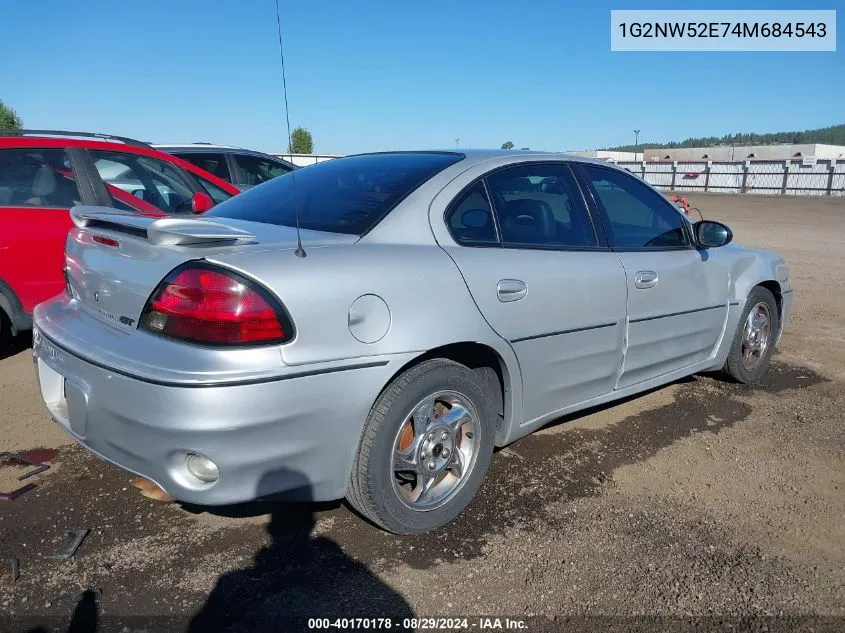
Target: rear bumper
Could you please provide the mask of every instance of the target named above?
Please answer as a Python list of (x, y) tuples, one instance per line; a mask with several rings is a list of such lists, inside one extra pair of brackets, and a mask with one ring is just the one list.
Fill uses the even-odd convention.
[[(41, 330), (36, 310), (33, 357), (42, 396), (55, 421), (80, 444), (106, 461), (152, 480), (177, 500), (202, 505), (222, 505), (249, 501), (277, 493), (293, 493), (296, 498), (319, 501), (343, 498), (364, 422), (383, 385), (409, 358), (404, 355), (369, 363), (356, 358), (353, 366), (321, 372), (304, 372), (277, 380), (221, 386), (193, 386), (153, 384), (90, 362), (56, 343)], [(202, 454), (217, 463), (220, 477), (211, 485), (193, 477), (185, 466), (185, 455), (190, 452)]]

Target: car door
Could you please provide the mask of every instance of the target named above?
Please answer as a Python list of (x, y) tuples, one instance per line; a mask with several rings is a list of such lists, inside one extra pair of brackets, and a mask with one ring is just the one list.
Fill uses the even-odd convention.
[(720, 264), (710, 262), (707, 251), (695, 249), (689, 222), (662, 196), (637, 178), (618, 169), (585, 163), (580, 166), (611, 246), (620, 258), (625, 269), (628, 291), (628, 327), (624, 366), (617, 388), (623, 388), (674, 371), (684, 369), (708, 358), (720, 338), (728, 312), (728, 271)]
[(65, 240), (69, 229), (73, 226), (68, 211), (71, 206), (92, 201), (83, 199), (70, 153), (63, 148), (18, 147), (0, 150), (0, 280), (6, 288), (5, 292), (14, 292), (25, 313), (31, 312), (37, 304), (61, 292), (64, 287), (63, 269)]
[(566, 163), (542, 162), (506, 167), (477, 180), (454, 199), (444, 216), (455, 244), (441, 244), (457, 264), (478, 307), (492, 328), (512, 345), (519, 362), (523, 384), (523, 423), (612, 391), (621, 368), (625, 313), (625, 275), (618, 258), (600, 241), (575, 180)]

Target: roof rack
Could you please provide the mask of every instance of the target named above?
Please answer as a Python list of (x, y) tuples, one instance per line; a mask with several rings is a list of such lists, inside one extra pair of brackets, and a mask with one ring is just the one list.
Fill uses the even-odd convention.
[(55, 130), (8, 129), (0, 129), (0, 136), (24, 136), (28, 135), (45, 136), (65, 136), (74, 137), (95, 138), (107, 140), (119, 141), (127, 145), (150, 148), (149, 144), (132, 138), (100, 133), (78, 132)]

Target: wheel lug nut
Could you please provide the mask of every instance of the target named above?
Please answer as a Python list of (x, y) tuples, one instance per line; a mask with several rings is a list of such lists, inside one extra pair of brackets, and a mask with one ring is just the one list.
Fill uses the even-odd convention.
[(447, 431), (446, 433), (445, 431), (441, 433), (440, 439), (442, 440), (446, 440), (448, 437)]
[(425, 452), (421, 452), (420, 457), (422, 460), (426, 459), (427, 455)]
[(430, 433), (428, 437), (429, 440), (433, 441), (434, 439), (434, 433)]
[(436, 465), (434, 461), (430, 461), (428, 464), (428, 468), (431, 470), (433, 470), (434, 469)]
[(447, 449), (443, 449), (442, 454), (442, 455), (444, 458), (448, 458), (449, 456), (449, 450)]

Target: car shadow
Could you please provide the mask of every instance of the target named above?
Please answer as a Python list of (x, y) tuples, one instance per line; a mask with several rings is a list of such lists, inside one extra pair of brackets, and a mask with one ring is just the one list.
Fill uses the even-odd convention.
[[(98, 629), (99, 619), (99, 610), (95, 592), (91, 590), (86, 590), (82, 594), (74, 610), (65, 633), (96, 633)], [(48, 629), (41, 627), (29, 629), (25, 633), (48, 633)]]
[[(541, 428), (546, 429), (554, 427), (607, 410), (613, 409), (623, 404), (641, 399), (649, 395), (666, 389), (674, 385), (695, 383), (706, 374), (693, 374), (695, 375), (686, 376), (671, 382), (653, 387), (644, 391), (634, 393), (630, 395), (569, 413), (552, 420), (531, 432), (532, 434)], [(507, 447), (496, 447), (496, 453), (500, 450)]]
[[(200, 608), (193, 615), (143, 616), (125, 616), (105, 614), (98, 608), (96, 592), (89, 590), (84, 592), (76, 606), (67, 629), (39, 626), (26, 629), (26, 633), (90, 633), (135, 630), (198, 633), (269, 631), (301, 632), (335, 628), (367, 628), (406, 632), (415, 631), (405, 619), (414, 617), (414, 610), (403, 596), (384, 582), (364, 564), (352, 558), (334, 541), (318, 533), (315, 512), (321, 508), (339, 505), (313, 503), (310, 484), (303, 474), (286, 469), (279, 469), (267, 474), (259, 486), (259, 494), (282, 481), (291, 493), (286, 497), (298, 499), (284, 503), (260, 502), (231, 507), (231, 516), (238, 516), (239, 510), (250, 515), (268, 509), (271, 518), (266, 525), (266, 543), (255, 552), (251, 565), (221, 574)], [(359, 625), (349, 619), (362, 619)]]
[(230, 508), (230, 512), (256, 513), (269, 509), (270, 520), (266, 527), (269, 543), (256, 552), (252, 566), (220, 575), (202, 608), (196, 614), (186, 630), (190, 633), (214, 631), (309, 631), (315, 628), (308, 618), (391, 618), (391, 630), (409, 631), (414, 629), (403, 627), (403, 620), (414, 616), (413, 609), (400, 593), (388, 586), (363, 564), (351, 558), (331, 539), (313, 533), (316, 525), (314, 512), (321, 508), (334, 507), (340, 504), (316, 504), (312, 502), (311, 486), (302, 474), (285, 469), (266, 474), (259, 486), (259, 496), (282, 481), (297, 501), (284, 503), (260, 502)]
[[(286, 494), (278, 494), (270, 491), (262, 498), (247, 502), (223, 506), (202, 506), (181, 502), (177, 502), (184, 511), (197, 515), (204, 514), (233, 519), (242, 519), (269, 516), (273, 517), (282, 507), (282, 514), (286, 512), (284, 508), (294, 507), (290, 499), (302, 501), (296, 490)], [(637, 400), (675, 385), (695, 383), (706, 374), (698, 374), (684, 377), (670, 383), (657, 386), (642, 392), (635, 393), (628, 396), (567, 414), (552, 420), (532, 431), (531, 435), (540, 429), (548, 429), (561, 426), (584, 417), (617, 407), (621, 404)], [(326, 513), (343, 508), (368, 525), (381, 532), (382, 528), (363, 515), (343, 498), (335, 501), (307, 503), (307, 509), (314, 513)], [(494, 447), (494, 455), (514, 445), (510, 444), (503, 447)], [(268, 485), (267, 490), (272, 491), (274, 487)], [(305, 505), (301, 504), (301, 510), (305, 510)]]

